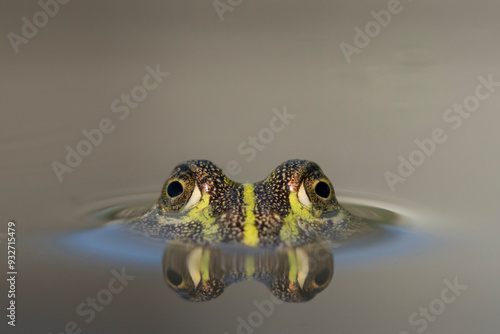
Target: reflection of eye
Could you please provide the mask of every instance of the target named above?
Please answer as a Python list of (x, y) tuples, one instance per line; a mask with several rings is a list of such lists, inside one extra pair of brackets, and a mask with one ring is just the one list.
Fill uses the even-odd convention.
[(325, 269), (316, 275), (314, 279), (315, 283), (319, 286), (321, 286), (327, 282), (329, 278), (330, 274), (330, 270), (329, 269)]
[(168, 269), (166, 273), (167, 279), (175, 286), (179, 286), (182, 282), (183, 281), (182, 276), (178, 274), (178, 273), (171, 269)]
[(315, 187), (315, 193), (319, 196), (323, 198), (328, 198), (330, 194), (330, 186), (325, 182), (321, 181), (317, 183)]
[(167, 193), (171, 198), (176, 197), (182, 194), (184, 190), (183, 187), (183, 185), (178, 181), (174, 181), (170, 183), (167, 188)]

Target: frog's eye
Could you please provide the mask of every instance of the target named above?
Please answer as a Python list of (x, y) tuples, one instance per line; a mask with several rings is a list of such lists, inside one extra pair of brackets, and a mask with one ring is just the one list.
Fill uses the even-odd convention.
[(317, 178), (315, 177), (305, 178), (300, 186), (297, 195), (300, 203), (308, 208), (312, 209), (316, 216), (318, 216), (326, 212), (333, 211), (338, 204), (334, 193), (333, 187), (328, 179), (324, 177)]
[(330, 184), (329, 180), (325, 179), (321, 180), (314, 180), (307, 182), (306, 180), (306, 187), (309, 193), (314, 197), (322, 200), (326, 200), (330, 198), (333, 194), (333, 188)]
[(172, 181), (167, 187), (167, 193), (171, 198), (176, 197), (182, 194), (184, 190), (184, 188), (182, 184), (178, 181)]
[(317, 183), (314, 189), (315, 189), (315, 193), (319, 196), (323, 198), (328, 198), (330, 195), (331, 191), (330, 187), (326, 182), (322, 181), (321, 181)]
[(160, 209), (164, 212), (175, 212), (184, 211), (196, 205), (201, 199), (201, 193), (197, 184), (193, 177), (188, 174), (172, 176), (165, 184), (162, 194), (158, 202)]

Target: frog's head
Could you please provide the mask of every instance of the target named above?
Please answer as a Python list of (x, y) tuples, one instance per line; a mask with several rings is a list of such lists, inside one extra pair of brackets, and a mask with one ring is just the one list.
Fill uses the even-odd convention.
[(164, 185), (161, 195), (151, 213), (143, 217), (143, 230), (151, 235), (172, 239), (184, 239), (202, 243), (225, 242), (235, 242), (253, 246), (288, 244), (289, 245), (300, 244), (319, 236), (330, 238), (338, 234), (333, 225), (344, 228), (352, 217), (344, 211), (336, 199), (333, 185), (316, 163), (305, 160), (290, 160), (278, 166), (265, 180), (255, 183), (238, 183), (229, 179), (219, 167), (207, 160), (190, 160), (176, 166)]
[(316, 163), (305, 160), (289, 160), (276, 168), (265, 180), (261, 182), (257, 190), (258, 193), (261, 198), (261, 207), (270, 211), (278, 212), (283, 219), (291, 215), (311, 216), (318, 217), (324, 214), (335, 211), (339, 209), (339, 204), (336, 198), (333, 185)]
[(190, 160), (176, 166), (163, 186), (162, 193), (157, 204), (159, 211), (164, 214), (181, 213), (187, 213), (192, 210), (200, 210), (200, 203), (205, 203), (204, 208), (225, 201), (231, 202), (231, 194), (238, 185), (226, 177), (223, 171), (213, 163), (207, 160)]

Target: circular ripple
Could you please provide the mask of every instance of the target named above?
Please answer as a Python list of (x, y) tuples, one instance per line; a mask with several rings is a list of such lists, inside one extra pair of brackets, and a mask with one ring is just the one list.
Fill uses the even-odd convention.
[[(433, 244), (432, 239), (429, 235), (417, 231), (419, 225), (432, 220), (431, 215), (426, 209), (413, 203), (391, 198), (385, 198), (375, 195), (340, 192), (339, 201), (347, 210), (369, 222), (380, 227), (380, 232), (343, 244), (336, 244), (332, 245), (336, 263), (345, 265), (402, 255), (412, 253), (419, 249), (426, 248)], [(142, 194), (107, 199), (89, 204), (82, 208), (81, 216), (93, 226), (97, 224), (103, 226), (63, 235), (60, 240), (65, 246), (81, 252), (100, 253), (103, 258), (125, 257), (131, 260), (139, 261), (145, 265), (154, 263), (156, 265), (161, 262), (162, 252), (167, 242), (156, 242), (125, 233), (119, 223), (125, 219), (138, 216), (148, 210), (156, 202), (157, 194)]]

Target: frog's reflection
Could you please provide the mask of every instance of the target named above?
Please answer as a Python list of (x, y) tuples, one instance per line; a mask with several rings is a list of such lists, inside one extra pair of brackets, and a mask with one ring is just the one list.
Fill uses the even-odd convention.
[(325, 289), (332, 279), (334, 266), (333, 253), (327, 244), (321, 243), (314, 243), (298, 247), (286, 247), (274, 249), (251, 249), (239, 247), (226, 247), (204, 246), (182, 243), (170, 243), (165, 250), (163, 258), (163, 271), (165, 280), (168, 286), (181, 296), (190, 301), (208, 301), (220, 296), (230, 284), (244, 280), (256, 280), (263, 283), (279, 299), (289, 302), (302, 302), (311, 300), (315, 295)]

